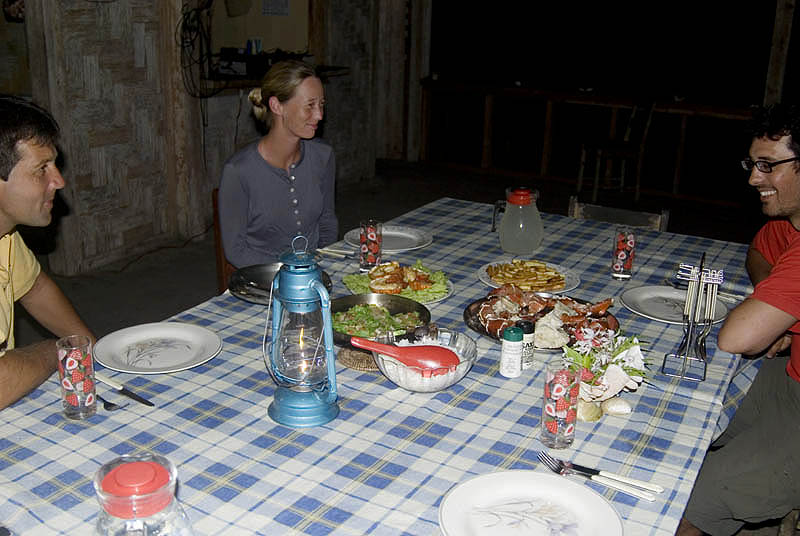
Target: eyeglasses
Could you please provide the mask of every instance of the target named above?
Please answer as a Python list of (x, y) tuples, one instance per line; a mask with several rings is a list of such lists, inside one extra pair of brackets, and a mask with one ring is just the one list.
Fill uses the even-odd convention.
[(763, 173), (771, 173), (774, 167), (778, 165), (794, 161), (800, 160), (800, 157), (794, 157), (792, 158), (786, 159), (774, 162), (770, 162), (765, 160), (758, 160), (754, 161), (749, 158), (742, 160), (741, 163), (742, 168), (750, 172), (754, 167)]

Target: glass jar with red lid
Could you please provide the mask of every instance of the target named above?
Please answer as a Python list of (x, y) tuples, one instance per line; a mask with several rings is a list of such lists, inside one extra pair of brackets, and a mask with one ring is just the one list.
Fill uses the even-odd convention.
[(175, 496), (177, 473), (175, 466), (167, 459), (161, 456), (150, 454), (121, 456), (103, 465), (96, 473), (93, 480), (95, 490), (101, 509), (95, 528), (95, 534), (105, 536), (149, 535), (170, 536), (194, 536), (187, 516)]

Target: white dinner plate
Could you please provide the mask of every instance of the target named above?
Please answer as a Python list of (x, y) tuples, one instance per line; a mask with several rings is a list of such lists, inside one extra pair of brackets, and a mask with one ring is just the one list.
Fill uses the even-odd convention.
[(144, 374), (170, 373), (187, 369), (200, 365), (210, 360), (220, 352), (222, 345), (221, 338), (215, 333), (198, 325), (174, 322), (160, 322), (128, 327), (109, 334), (98, 340), (94, 347), (94, 358), (105, 367), (120, 372)]
[[(544, 263), (549, 267), (564, 275), (565, 281), (565, 285), (563, 289), (549, 290), (545, 292), (562, 293), (567, 292), (578, 287), (580, 283), (580, 278), (573, 272), (557, 264), (549, 263)], [(488, 263), (482, 266), (476, 271), (476, 275), (480, 281), (493, 288), (499, 288), (501, 285), (493, 281), (489, 276), (486, 270), (490, 265), (501, 264), (511, 262), (507, 259), (502, 259)]]
[[(643, 286), (626, 290), (619, 298), (622, 305), (631, 311), (646, 318), (671, 324), (683, 324), (683, 315), (685, 304), (686, 291), (666, 286)], [(717, 299), (715, 307), (713, 323), (718, 323), (724, 320), (728, 313), (728, 307), (721, 301)], [(701, 308), (705, 308), (705, 296), (701, 300)]]
[(549, 536), (554, 534), (580, 536), (623, 536), (622, 520), (609, 502), (590, 488), (562, 476), (520, 470), (498, 472), (478, 476), (457, 485), (444, 496), (439, 509), (439, 525), (444, 536)]
[[(383, 225), (382, 236), (382, 253), (397, 253), (419, 249), (430, 245), (433, 241), (433, 236), (429, 233), (413, 227), (392, 225)], [(357, 248), (360, 248), (360, 227), (349, 231), (345, 234), (344, 239), (347, 243)]]

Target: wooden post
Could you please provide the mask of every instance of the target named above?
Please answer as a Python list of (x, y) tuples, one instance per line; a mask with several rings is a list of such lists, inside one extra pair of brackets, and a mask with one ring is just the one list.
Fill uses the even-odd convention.
[(681, 172), (684, 158), (688, 115), (683, 114), (681, 117), (680, 131), (676, 158), (672, 192), (675, 196), (679, 193)]
[(767, 105), (780, 102), (782, 98), (782, 92), (792, 26), (794, 7), (794, 0), (778, 0), (777, 4), (770, 56), (763, 104)]
[(493, 107), (494, 95), (490, 92), (485, 96), (484, 113), (483, 144), (481, 167), (485, 169), (491, 167), (492, 163), (492, 137)]
[(428, 160), (430, 155), (429, 151), (430, 135), (430, 117), (431, 113), (430, 108), (431, 95), (432, 89), (427, 85), (423, 84), (421, 96), (421, 109), (420, 113), (421, 119), (420, 133), (419, 150), (419, 160), (424, 162)]
[(552, 130), (553, 108), (553, 101), (549, 98), (546, 103), (544, 133), (543, 139), (542, 154), (540, 168), (540, 176), (547, 176), (549, 169), (549, 162), (551, 154), (552, 142)]
[(416, 161), (422, 159), (423, 146), (426, 141), (422, 139), (427, 125), (423, 126), (424, 116), (423, 104), (424, 92), (421, 86), (421, 81), (429, 75), (430, 67), (429, 63), (431, 39), (432, 0), (411, 1), (411, 23), (409, 31), (412, 37), (410, 43), (408, 77), (408, 97), (406, 135), (406, 151), (405, 158), (409, 161)]

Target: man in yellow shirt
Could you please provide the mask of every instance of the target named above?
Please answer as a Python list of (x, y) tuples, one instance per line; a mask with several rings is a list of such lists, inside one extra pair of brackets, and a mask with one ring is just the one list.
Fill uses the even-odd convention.
[(16, 230), (17, 225), (46, 226), (50, 223), (54, 197), (57, 191), (66, 185), (55, 162), (58, 153), (55, 146), (59, 130), (57, 123), (47, 111), (18, 97), (0, 95), (0, 291), (0, 409), (5, 408), (30, 392), (56, 371), (57, 363), (55, 340), (51, 339), (20, 348), (14, 348), (14, 302), (19, 301), (38, 322), (58, 337), (74, 334), (84, 334), (94, 338), (69, 301), (49, 276), (42, 272), (38, 262)]

